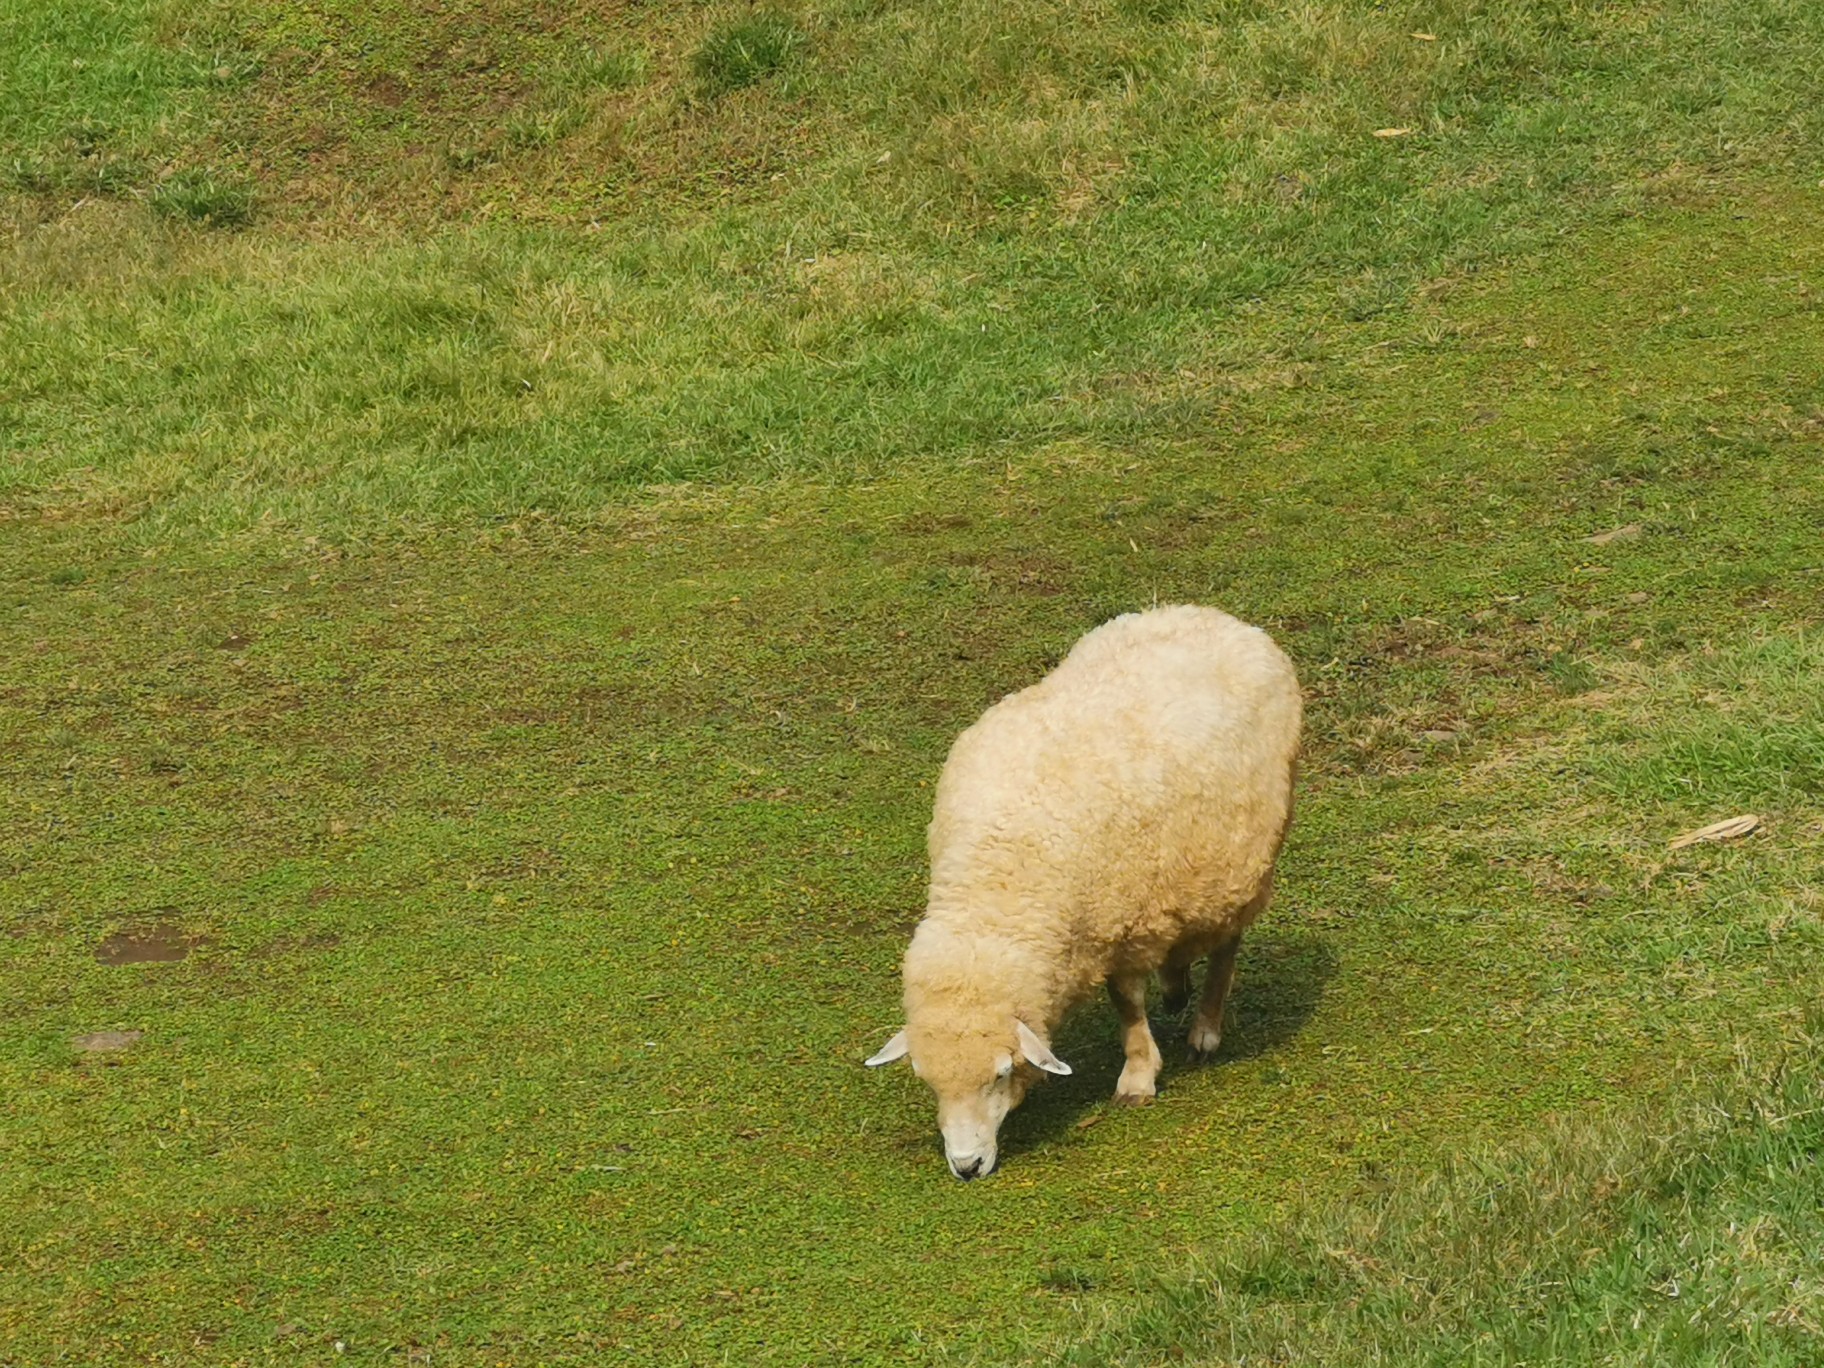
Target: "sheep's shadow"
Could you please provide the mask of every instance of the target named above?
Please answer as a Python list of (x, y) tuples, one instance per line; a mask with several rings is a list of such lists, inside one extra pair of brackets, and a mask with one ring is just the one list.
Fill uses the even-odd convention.
[[(1162, 1094), (1189, 1070), (1213, 1068), (1269, 1054), (1294, 1038), (1314, 1015), (1338, 963), (1334, 952), (1320, 937), (1292, 929), (1249, 934), (1240, 953), (1236, 982), (1229, 999), (1222, 1044), (1212, 1060), (1190, 1063), (1185, 1039), (1192, 1012), (1188, 1009), (1181, 1018), (1165, 1016), (1155, 983), (1148, 1000), (1153, 1032), (1166, 1061), (1159, 1083)], [(1025, 1104), (1009, 1116), (1001, 1135), (1004, 1159), (1057, 1140), (1090, 1113), (1109, 1103), (1123, 1064), (1118, 1023), (1107, 998), (1073, 1012), (1052, 1040), (1054, 1050), (1074, 1067), (1071, 1077), (1049, 1080), (1033, 1090)]]

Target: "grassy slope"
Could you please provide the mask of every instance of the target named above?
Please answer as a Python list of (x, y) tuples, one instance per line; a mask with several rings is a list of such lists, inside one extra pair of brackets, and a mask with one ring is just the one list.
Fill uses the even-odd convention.
[[(1819, 175), (1824, 17), (1809, 3), (1743, 0), (1645, 15), (1619, 7), (1322, 7), (1279, 16), (1247, 6), (1063, 10), (957, 5), (942, 24), (867, 5), (806, 15), (812, 54), (774, 81), (710, 101), (696, 96), (683, 55), (709, 19), (661, 7), (571, 16), (555, 36), (506, 5), (488, 42), (518, 45), (473, 71), (457, 61), (490, 12), (342, 3), (255, 13), (238, 31), (179, 6), (161, 11), (199, 69), (240, 83), (215, 94), (140, 56), (170, 87), (164, 118), (136, 114), (149, 74), (121, 94), (80, 90), (153, 151), (133, 154), (173, 175), (255, 176), (273, 233), (200, 241), (145, 230), (123, 206), (158, 202), (157, 179), (119, 199), (98, 198), (0, 252), (0, 350), (12, 357), (0, 441), (0, 499), (26, 515), (121, 517), (150, 541), (275, 523), (310, 534), (543, 511), (583, 517), (650, 481), (839, 477), (1023, 455), (1057, 442), (1130, 453), (1224, 428), (1237, 390), (1301, 382), (1349, 322), (1404, 308), (1414, 288), (1745, 168), (1810, 185)], [(421, 175), (412, 159), (506, 120), (573, 64), (620, 44), (656, 54), (626, 100), (623, 156), (566, 143)], [(705, 176), (783, 121), (799, 136), (778, 168), (732, 188)], [(72, 136), (22, 102), (0, 119), (0, 152), (58, 157)], [(550, 167), (614, 169), (619, 188), (548, 221), (567, 200)], [(327, 163), (260, 119), (289, 111), (339, 151)], [(14, 90), (29, 89), (44, 40), (9, 47)], [(53, 194), (18, 203), (29, 220), (67, 202)], [(345, 205), (311, 191), (313, 175), (356, 199)], [(422, 225), (441, 211), (465, 216), (427, 239)]]
[[(1118, 1300), (1139, 1273), (1285, 1206), (1583, 1106), (1671, 1086), (1673, 1066), (1779, 1033), (1816, 981), (1820, 772), (1817, 651), (1818, 195), (1792, 186), (1814, 155), (1802, 7), (1764, 4), (1628, 19), (1591, 52), (1567, 7), (1519, 34), (1471, 11), (1384, 14), (1124, 9), (914, 61), (920, 32), (885, 8), (807, 13), (814, 64), (703, 113), (680, 84), (689, 34), (649, 36), (633, 143), (652, 155), (597, 204), (554, 189), (564, 156), (457, 158), (507, 219), (615, 212), (606, 234), (508, 222), (421, 238), (369, 225), (327, 191), (403, 165), (410, 132), (318, 86), (361, 42), (294, 70), (275, 27), (228, 36), (179, 6), (144, 53), (255, 53), (198, 69), (247, 91), (241, 121), (319, 108), (346, 155), (314, 182), (255, 123), (175, 117), (203, 81), (166, 66), (164, 115), (120, 116), (148, 157), (256, 178), (269, 231), (228, 238), (160, 229), (128, 200), (17, 199), (5, 266), (0, 798), (0, 1090), (22, 1100), (0, 1124), (0, 1358), (225, 1360), (438, 1347), (437, 1362), (599, 1360), (607, 1346), (681, 1360), (930, 1357), (939, 1343), (1007, 1353), (1085, 1284)], [(893, 1020), (897, 953), (918, 905), (927, 785), (954, 730), (1103, 615), (1160, 597), (1212, 599), (1277, 626), (1313, 689), (1313, 763), (1278, 914), (1250, 949), (1225, 1062), (1175, 1074), (1145, 1114), (1103, 1115), (1116, 1064), (1107, 1015), (1089, 1011), (1063, 1038), (1081, 1071), (1017, 1114), (1004, 1176), (966, 1189), (944, 1179), (917, 1086), (854, 1067)], [(702, 180), (689, 138), (759, 120), (783, 97), (813, 138), (780, 192)], [(1060, 77), (1136, 32), (1168, 50), (1158, 89), (1109, 123)], [(183, 964), (108, 968), (89, 947), (161, 907), (210, 942)], [(1663, 856), (1666, 834), (1746, 806), (1770, 819), (1745, 845)], [(1461, 57), (1444, 107), (1411, 94), (1409, 22)], [(1065, 173), (1064, 133), (1121, 156), (1087, 200)], [(72, 1054), (70, 1036), (111, 1026), (148, 1032), (115, 1066)], [(871, 139), (885, 126), (928, 130), (877, 193)], [(486, 197), (401, 175), (401, 211)], [(637, 491), (653, 475), (745, 481), (784, 473), (762, 488)], [(14, 117), (7, 138), (48, 157), (78, 154)], [(870, 60), (920, 79), (860, 99)], [(1471, 272), (1577, 223), (1562, 249)], [(447, 135), (468, 108), (447, 93), (422, 116)], [(1422, 139), (1366, 138), (1412, 111)]]
[(1775, 1067), (1697, 1086), (1703, 1104), (1664, 1117), (1558, 1128), (1499, 1156), (1462, 1158), (1428, 1181), (1387, 1190), (1274, 1230), (1233, 1241), (1193, 1274), (1177, 1273), (1115, 1311), (1098, 1333), (1048, 1350), (1043, 1362), (1090, 1365), (1293, 1363), (1365, 1365), (1747, 1364), (1798, 1368), (1817, 1362), (1824, 1319), (1816, 1252), (1824, 1238), (1824, 1067), (1815, 1037), (1801, 1035)]

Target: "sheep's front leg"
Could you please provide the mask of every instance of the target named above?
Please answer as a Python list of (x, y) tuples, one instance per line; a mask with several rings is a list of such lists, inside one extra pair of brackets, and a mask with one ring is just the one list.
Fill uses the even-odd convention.
[(1143, 973), (1111, 977), (1106, 981), (1110, 998), (1120, 1018), (1126, 1064), (1117, 1082), (1116, 1103), (1122, 1105), (1140, 1105), (1156, 1095), (1156, 1077), (1164, 1062), (1151, 1033), (1146, 1012), (1147, 975)]
[(1188, 1036), (1188, 1043), (1193, 1051), (1201, 1055), (1213, 1054), (1220, 1045), (1226, 1000), (1232, 983), (1241, 937), (1239, 933), (1210, 953), (1202, 996)]

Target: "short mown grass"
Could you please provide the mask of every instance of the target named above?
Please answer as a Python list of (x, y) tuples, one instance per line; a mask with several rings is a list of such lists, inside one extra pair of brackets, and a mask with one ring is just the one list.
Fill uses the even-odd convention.
[[(1319, 1345), (1378, 1314), (1422, 1333), (1393, 1274), (1377, 1312), (1287, 1213), (1341, 1201), (1345, 1227), (1412, 1190), (1399, 1249), (1443, 1251), (1475, 1188), (1423, 1185), (1448, 1157), (1543, 1128), (1689, 1113), (1692, 1075), (1792, 1039), (1817, 995), (1820, 931), (1824, 298), (1817, 7), (1771, 0), (1657, 7), (1169, 3), (780, 7), (811, 43), (764, 77), (709, 98), (691, 55), (745, 11), (715, 7), (112, 4), (0, 4), (0, 564), (0, 1362), (1020, 1362), (1060, 1334), (1147, 1362), (1154, 1275), (1245, 1258), (1275, 1231)], [(1107, 1011), (1088, 1009), (1061, 1034), (1078, 1075), (1042, 1090), (1010, 1121), (1005, 1171), (967, 1188), (945, 1178), (919, 1085), (858, 1067), (897, 1016), (897, 959), (920, 906), (930, 787), (954, 733), (1112, 613), (1171, 599), (1213, 602), (1267, 625), (1296, 657), (1311, 700), (1307, 776), (1276, 910), (1249, 941), (1225, 1054), (1205, 1069), (1174, 1062), (1155, 1107), (1107, 1111), (1118, 1055)], [(1180, 1279), (1182, 1348), (1229, 1353), (1215, 1326), (1246, 1295), (1261, 1336), (1277, 1334), (1277, 1263), (1254, 1290)], [(1678, 832), (1751, 810), (1762, 826), (1743, 841), (1667, 851)], [(110, 937), (155, 929), (183, 960), (104, 963)]]

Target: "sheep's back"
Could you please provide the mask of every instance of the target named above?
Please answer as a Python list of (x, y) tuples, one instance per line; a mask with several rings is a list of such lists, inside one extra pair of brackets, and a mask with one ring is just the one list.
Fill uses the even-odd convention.
[(1171, 608), (1120, 617), (1086, 635), (1046, 679), (999, 702), (956, 740), (940, 781), (930, 835), (933, 910), (948, 902), (967, 918), (1064, 921), (1075, 939), (1103, 947), (1140, 941), (1160, 952), (1201, 918), (1218, 917), (1251, 898), (1267, 877), (1290, 811), (1291, 774), (1300, 723), (1299, 691), (1291, 664), (1265, 634), (1211, 608)]

